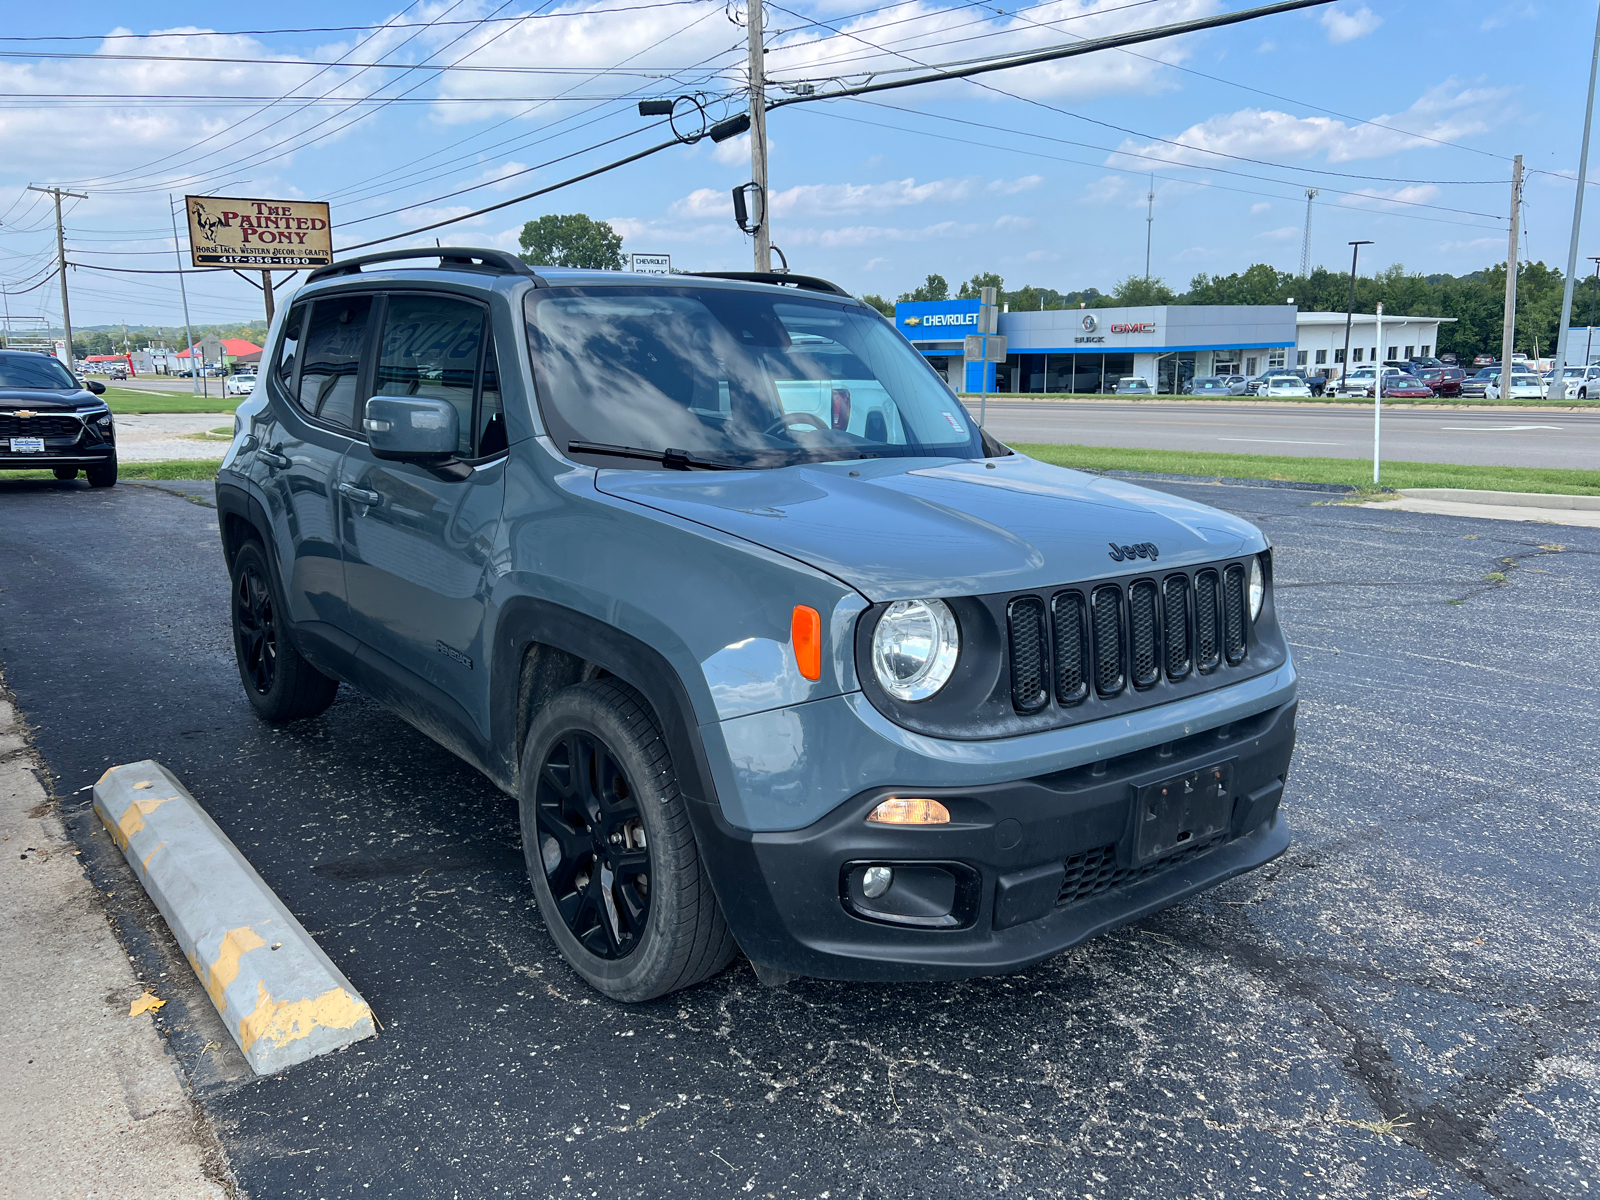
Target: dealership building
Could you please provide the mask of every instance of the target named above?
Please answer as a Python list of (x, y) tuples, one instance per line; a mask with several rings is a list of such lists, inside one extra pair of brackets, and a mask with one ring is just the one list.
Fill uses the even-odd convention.
[[(1118, 380), (1130, 376), (1146, 379), (1158, 392), (1170, 394), (1194, 376), (1236, 374), (1252, 376), (1276, 367), (1303, 368), (1312, 374), (1337, 375), (1344, 360), (1345, 315), (1341, 313), (1299, 313), (1294, 305), (1232, 306), (1158, 306), (999, 313), (997, 333), (1007, 339), (1006, 361), (986, 364), (964, 362), (964, 337), (979, 332), (979, 299), (901, 303), (895, 305), (895, 325), (958, 392), (1091, 393), (1114, 391)], [(1384, 317), (1384, 359), (1432, 355), (1441, 318)], [(1351, 332), (1351, 363), (1371, 362), (1379, 352), (1373, 315), (1355, 315)]]

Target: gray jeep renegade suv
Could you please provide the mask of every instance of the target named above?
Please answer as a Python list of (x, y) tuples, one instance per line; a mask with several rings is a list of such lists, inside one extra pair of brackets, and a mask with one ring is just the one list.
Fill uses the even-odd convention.
[(469, 762), (519, 801), (528, 873), (549, 933), (575, 969), (612, 998), (640, 1001), (707, 979), (742, 949), (765, 981), (793, 974), (857, 980), (944, 979), (1021, 968), (1272, 859), (1289, 845), (1279, 805), (1293, 746), (1296, 676), (1274, 613), (1270, 549), (1250, 523), (1165, 494), (1042, 464), (992, 441), (891, 323), (828, 282), (797, 275), (649, 276), (530, 267), (500, 251), (443, 249), (368, 255), (316, 270), (272, 328), (261, 385), (244, 405), (217, 486), (239, 668), (248, 700), (268, 722), (312, 717), (331, 704), (339, 681), (357, 687)]

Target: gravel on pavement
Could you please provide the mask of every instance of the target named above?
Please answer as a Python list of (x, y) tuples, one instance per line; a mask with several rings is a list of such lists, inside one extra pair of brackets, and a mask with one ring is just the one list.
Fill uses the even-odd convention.
[(1555, 1200), (1600, 1190), (1600, 1038), (1596, 1009), (1600, 690), (1588, 676), (1600, 614), (1600, 531), (1361, 508), (1314, 489), (1152, 483), (1256, 520), (1274, 542), (1279, 611), (1302, 674), (1300, 742), (1285, 801), (1294, 847), (1273, 865), (1019, 974), (950, 984), (877, 986), (805, 980), (763, 989), (742, 960), (702, 987), (632, 1008), (593, 994), (553, 950), (523, 874), (515, 802), (398, 719), (348, 688), (321, 718), (274, 729), (255, 720), (239, 689), (227, 620), (226, 577), (207, 485), (61, 486), (0, 481), (0, 659), (50, 769), (66, 820), (140, 970), (166, 969), (160, 921), (117, 886), (120, 857), (95, 830), (83, 788), (112, 763), (153, 756), (176, 772), (372, 1004), (384, 1026), (378, 1039), (259, 1080), (221, 1050), (204, 1054), (203, 1000), (157, 1014), (246, 1191), (258, 1196), (931, 1197), (1456, 1197)]

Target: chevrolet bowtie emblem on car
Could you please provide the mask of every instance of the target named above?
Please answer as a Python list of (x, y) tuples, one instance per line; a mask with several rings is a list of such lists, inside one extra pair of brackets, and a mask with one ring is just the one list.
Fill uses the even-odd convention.
[(1146, 558), (1155, 562), (1159, 556), (1159, 549), (1155, 543), (1144, 542), (1132, 545), (1119, 545), (1115, 543), (1110, 543), (1109, 556), (1115, 561), (1121, 561), (1139, 558)]
[(15, 410), (14, 415), (19, 418), (31, 418), (37, 414), (31, 410)]

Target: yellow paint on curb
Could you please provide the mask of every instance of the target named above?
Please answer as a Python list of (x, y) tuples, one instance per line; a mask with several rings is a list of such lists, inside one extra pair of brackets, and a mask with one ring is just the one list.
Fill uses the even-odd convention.
[(258, 1003), (256, 1009), (239, 1023), (239, 1039), (241, 1050), (248, 1056), (254, 1043), (263, 1038), (277, 1046), (306, 1037), (318, 1026), (347, 1030), (372, 1015), (368, 1004), (341, 988), (335, 987), (318, 996), (292, 1001), (275, 1002), (263, 983), (258, 985)]
[(143, 859), (141, 865), (143, 871), (148, 873), (150, 862), (156, 853), (167, 844), (165, 840), (147, 854)]
[(217, 960), (208, 967), (190, 958), (190, 963), (219, 1013), (223, 1013), (225, 1009), (224, 993), (239, 975), (241, 957), (246, 953), (265, 945), (265, 941), (248, 926), (242, 926), (226, 932), (221, 940)]
[(146, 818), (162, 805), (177, 798), (176, 796), (158, 798), (152, 797), (133, 800), (114, 826), (102, 815), (102, 820), (119, 848), (126, 852), (129, 846), (130, 839), (144, 828)]

